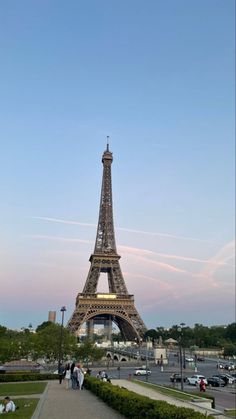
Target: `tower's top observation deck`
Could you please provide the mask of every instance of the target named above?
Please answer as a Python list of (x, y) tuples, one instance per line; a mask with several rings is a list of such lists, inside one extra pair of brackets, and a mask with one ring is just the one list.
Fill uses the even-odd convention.
[(110, 153), (109, 146), (109, 137), (107, 137), (107, 147), (103, 154), (102, 159), (102, 163), (105, 163), (105, 161), (110, 161), (111, 164), (113, 160), (113, 157), (111, 151)]

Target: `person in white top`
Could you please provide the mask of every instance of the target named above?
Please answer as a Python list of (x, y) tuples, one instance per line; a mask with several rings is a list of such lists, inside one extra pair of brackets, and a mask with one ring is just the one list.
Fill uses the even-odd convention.
[(79, 388), (79, 390), (83, 390), (82, 389), (84, 378), (84, 374), (82, 369), (80, 365), (78, 363), (77, 377)]
[(5, 397), (3, 401), (4, 407), (3, 413), (14, 412), (16, 409), (15, 403), (9, 398), (11, 397)]

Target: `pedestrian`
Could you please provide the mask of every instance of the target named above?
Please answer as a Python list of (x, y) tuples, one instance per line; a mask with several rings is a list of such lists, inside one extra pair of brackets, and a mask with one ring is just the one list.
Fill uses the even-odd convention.
[(101, 379), (102, 377), (101, 376), (101, 372), (100, 370), (96, 376), (96, 378)]
[(78, 363), (77, 378), (78, 382), (79, 390), (82, 390), (82, 388), (84, 380), (84, 373), (80, 365)]
[(200, 392), (205, 392), (206, 390), (206, 386), (205, 382), (203, 378), (202, 377), (199, 384), (200, 390)]
[(59, 384), (61, 384), (63, 379), (64, 379), (65, 375), (65, 368), (61, 365), (63, 364), (60, 364), (58, 369), (59, 379)]
[(66, 366), (65, 371), (65, 375), (66, 389), (69, 389), (71, 386), (71, 372), (70, 365), (69, 362)]
[(71, 377), (72, 383), (72, 389), (75, 390), (77, 389), (78, 385), (78, 374), (77, 376), (78, 367), (74, 364)]

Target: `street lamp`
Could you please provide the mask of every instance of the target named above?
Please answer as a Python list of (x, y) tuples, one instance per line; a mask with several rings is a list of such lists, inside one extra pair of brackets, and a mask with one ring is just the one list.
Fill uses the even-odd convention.
[[(61, 369), (62, 353), (63, 329), (64, 318), (64, 314), (66, 310), (66, 308), (64, 305), (60, 310), (62, 314), (61, 327), (60, 331), (59, 348), (58, 365), (58, 373), (60, 377)], [(61, 384), (61, 379), (60, 382)]]
[(146, 342), (146, 382), (148, 382), (148, 352), (149, 346), (148, 348), (149, 344), (148, 346), (149, 341), (149, 337), (148, 335)]
[(179, 349), (180, 367), (181, 385), (181, 390), (183, 391), (184, 386), (183, 385), (183, 364), (182, 347), (182, 342), (183, 332), (183, 328), (185, 324), (183, 323), (181, 323), (177, 330), (179, 333), (179, 340), (178, 338), (179, 345)]

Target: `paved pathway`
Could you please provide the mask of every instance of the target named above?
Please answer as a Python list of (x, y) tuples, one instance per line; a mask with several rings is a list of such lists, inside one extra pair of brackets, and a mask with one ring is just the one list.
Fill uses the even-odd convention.
[(64, 383), (60, 384), (56, 381), (49, 381), (44, 393), (42, 395), (32, 419), (76, 419), (80, 418), (87, 419), (123, 419), (124, 417), (108, 406), (102, 401), (99, 399), (92, 393), (86, 389), (81, 391), (77, 390), (66, 390)]

